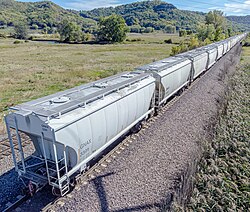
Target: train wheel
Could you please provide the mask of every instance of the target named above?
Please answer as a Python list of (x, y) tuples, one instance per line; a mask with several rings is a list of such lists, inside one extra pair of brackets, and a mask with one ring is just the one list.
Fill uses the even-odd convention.
[(137, 133), (141, 130), (142, 126), (141, 122), (140, 122), (136, 124), (131, 130), (132, 133)]
[(55, 197), (56, 196), (60, 197), (61, 195), (60, 189), (53, 187), (52, 188), (52, 193)]
[(70, 180), (70, 187), (73, 187), (71, 188), (75, 187), (75, 186), (77, 183), (75, 179), (73, 178), (71, 179)]
[(154, 116), (157, 116), (159, 113), (159, 108), (156, 108), (154, 112)]
[(28, 188), (30, 196), (33, 196), (36, 192), (36, 188), (37, 190), (36, 186), (37, 185), (35, 185), (30, 181), (29, 180)]
[(21, 189), (21, 193), (22, 195), (26, 195), (29, 194), (29, 189), (26, 187), (25, 187)]

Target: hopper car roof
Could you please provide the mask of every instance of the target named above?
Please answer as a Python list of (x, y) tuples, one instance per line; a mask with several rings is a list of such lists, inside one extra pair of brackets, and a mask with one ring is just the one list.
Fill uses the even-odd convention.
[(178, 55), (174, 57), (171, 57), (158, 61), (142, 66), (137, 68), (137, 70), (142, 71), (153, 71), (160, 72), (167, 69), (172, 68), (174, 66), (182, 64), (187, 64), (191, 62), (189, 59), (182, 57), (178, 57)]
[(202, 49), (194, 49), (189, 51), (176, 55), (179, 57), (186, 57), (191, 59), (196, 58), (204, 57), (204, 54), (207, 54), (206, 50)]
[(92, 102), (110, 94), (144, 79), (149, 77), (151, 74), (144, 73), (130, 72), (132, 73), (126, 72), (90, 83), (83, 85), (54, 94), (35, 100), (12, 107), (10, 109), (15, 111), (15, 113), (25, 116), (32, 114), (42, 117), (48, 118), (52, 118), (68, 112)]

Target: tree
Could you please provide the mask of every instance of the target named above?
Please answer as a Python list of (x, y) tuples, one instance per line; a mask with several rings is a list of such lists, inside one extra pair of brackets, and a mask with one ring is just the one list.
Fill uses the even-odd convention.
[(184, 29), (180, 29), (179, 32), (179, 37), (185, 37), (187, 35), (187, 31)]
[(130, 32), (135, 33), (140, 33), (141, 26), (139, 25), (132, 25), (130, 28)]
[(17, 23), (14, 28), (15, 32), (14, 37), (18, 39), (27, 39), (28, 37), (28, 26), (24, 23)]
[(176, 27), (171, 25), (167, 25), (166, 27), (165, 25), (164, 31), (167, 33), (175, 34), (176, 32)]
[(84, 35), (82, 31), (80, 26), (73, 22), (70, 22), (66, 20), (63, 21), (63, 22), (59, 24), (58, 31), (60, 35), (60, 40), (64, 42), (81, 42), (85, 40), (84, 37)]
[(32, 27), (31, 25), (30, 29), (37, 30), (39, 29), (37, 28), (39, 28), (37, 24), (32, 24)]
[(97, 35), (97, 39), (100, 41), (110, 42), (112, 43), (117, 42), (121, 42), (125, 40), (126, 38), (126, 33), (129, 32), (129, 29), (126, 24), (124, 18), (118, 15), (113, 14), (113, 15), (106, 17), (100, 19), (99, 23), (99, 27)]
[(200, 41), (204, 41), (207, 37), (210, 41), (214, 41), (215, 39), (215, 35), (216, 31), (213, 24), (205, 24), (207, 25), (203, 25), (199, 26), (199, 27), (197, 31), (197, 36)]
[(191, 39), (189, 41), (188, 45), (189, 51), (191, 49), (195, 49), (195, 48), (199, 47), (199, 41), (197, 37), (191, 37)]
[(220, 28), (224, 25), (225, 19), (225, 18), (222, 11), (216, 10), (212, 11), (210, 11), (206, 16), (205, 18), (206, 24), (213, 24), (216, 30), (219, 28)]
[(154, 32), (154, 28), (150, 27), (146, 27), (148, 28), (144, 28), (146, 29), (142, 32), (145, 33), (150, 33)]
[(174, 56), (175, 55), (189, 50), (188, 47), (189, 46), (182, 42), (177, 46), (173, 46), (171, 50), (171, 54), (169, 55)]
[(205, 20), (207, 25), (213, 25), (215, 30), (214, 37), (214, 41), (218, 41), (224, 38), (225, 38), (225, 34), (227, 34), (227, 30), (225, 26), (226, 21), (224, 16), (223, 12), (218, 10), (213, 10), (215, 11), (211, 11), (206, 15)]

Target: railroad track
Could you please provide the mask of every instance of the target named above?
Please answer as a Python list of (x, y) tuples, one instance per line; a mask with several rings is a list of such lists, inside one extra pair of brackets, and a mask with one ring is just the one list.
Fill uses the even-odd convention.
[[(119, 156), (119, 154), (132, 144), (132, 143), (136, 141), (138, 137), (144, 135), (145, 131), (153, 124), (164, 115), (165, 111), (174, 105), (181, 97), (185, 93), (193, 87), (199, 82), (201, 78), (207, 75), (210, 71), (208, 70), (199, 77), (186, 89), (173, 97), (165, 106), (161, 108), (157, 116), (151, 117), (147, 122), (143, 123), (142, 128), (139, 132), (128, 136), (104, 156), (87, 171), (83, 174), (76, 177), (76, 183), (75, 190), (81, 190), (82, 186), (86, 185), (105, 169), (112, 161), (115, 158)], [(73, 196), (70, 193), (63, 197), (58, 197), (42, 209), (42, 212), (54, 212), (53, 207), (57, 205), (62, 207), (69, 198), (70, 200)], [(31, 197), (27, 196), (20, 196), (19, 194), (19, 199), (15, 203), (7, 205), (9, 206), (3, 212), (11, 211), (19, 206), (28, 199)], [(223, 58), (227, 59), (228, 58), (222, 57)]]

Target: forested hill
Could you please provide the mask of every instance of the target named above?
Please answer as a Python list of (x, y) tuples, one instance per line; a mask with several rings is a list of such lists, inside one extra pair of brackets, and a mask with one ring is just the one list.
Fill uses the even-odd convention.
[[(59, 22), (65, 19), (75, 22), (83, 27), (87, 31), (95, 31), (99, 18), (113, 14), (117, 14), (123, 16), (128, 26), (139, 29), (152, 27), (156, 30), (163, 30), (170, 31), (181, 28), (195, 30), (199, 23), (205, 23), (205, 14), (200, 12), (180, 10), (173, 5), (160, 0), (142, 1), (116, 7), (100, 8), (89, 11), (83, 11), (67, 10), (54, 3), (49, 1), (31, 2), (20, 2), (13, 0), (0, 0), (0, 27), (5, 26), (12, 26), (18, 22), (22, 22), (27, 23), (30, 27), (35, 25), (40, 28), (49, 27), (57, 27)], [(228, 19), (237, 24), (237, 28), (240, 24), (241, 29), (246, 29), (246, 26), (250, 27), (250, 16), (241, 17), (233, 16), (229, 16)]]
[(250, 15), (246, 15), (248, 16), (227, 16), (227, 19), (233, 22), (238, 24), (242, 28), (246, 30), (250, 30)]
[(157, 30), (163, 29), (167, 26), (176, 26), (177, 28), (194, 29), (197, 27), (197, 23), (202, 23), (205, 19), (204, 13), (198, 12), (186, 11), (177, 9), (174, 5), (158, 0), (154, 0), (152, 1), (146, 1), (138, 2), (130, 4), (123, 5), (113, 8), (114, 7), (104, 8), (100, 8), (89, 11), (81, 11), (80, 14), (82, 17), (89, 18), (96, 20), (103, 16), (107, 16), (115, 13), (116, 14), (123, 16), (128, 26), (136, 25), (140, 25), (142, 27), (152, 27)]
[(137, 2), (135, 3), (123, 5), (113, 8), (114, 7), (96, 9), (89, 11), (82, 11), (80, 12), (72, 10), (67, 10), (49, 1), (33, 2), (20, 2), (13, 0), (0, 0), (0, 26), (5, 25), (12, 26), (15, 22), (22, 21), (27, 22), (29, 26), (36, 25), (39, 27), (47, 26), (52, 27), (56, 26), (63, 19), (68, 19), (82, 25), (86, 28), (96, 25), (96, 21), (101, 17), (110, 15), (115, 13), (124, 17), (128, 26), (135, 25), (141, 27), (151, 27), (157, 30), (163, 29), (167, 26), (176, 26), (176, 28), (195, 29), (198, 23), (204, 22), (204, 14), (199, 12), (195, 12), (179, 10), (173, 5), (159, 0)]
[(51, 27), (57, 26), (60, 21), (64, 19), (71, 20), (80, 24), (87, 24), (95, 22), (91, 19), (87, 19), (80, 17), (78, 12), (66, 10), (56, 4), (49, 1), (33, 2), (20, 2), (13, 0), (0, 0), (0, 25), (6, 25), (10, 26), (14, 25), (14, 23), (22, 21), (26, 22), (30, 25), (36, 25), (39, 27), (44, 27), (44, 25)]

